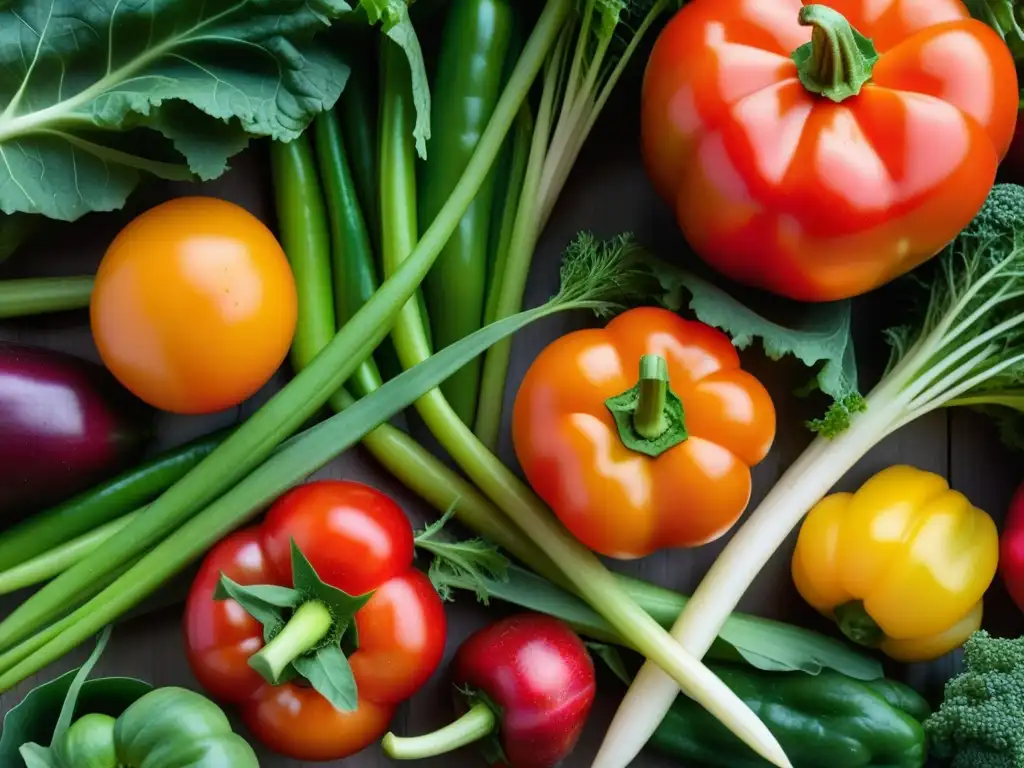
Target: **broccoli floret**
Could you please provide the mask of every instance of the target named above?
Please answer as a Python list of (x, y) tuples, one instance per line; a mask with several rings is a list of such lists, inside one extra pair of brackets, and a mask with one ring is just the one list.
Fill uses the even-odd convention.
[(1024, 186), (1011, 183), (1002, 183), (993, 186), (982, 208), (972, 221), (963, 231), (960, 237), (971, 237), (983, 240), (990, 240), (998, 238), (1006, 238), (1011, 246), (1018, 233), (1024, 226)]
[(953, 768), (1024, 768), (1024, 639), (996, 639), (983, 630), (975, 633), (965, 644), (965, 670), (946, 684), (943, 702), (939, 710), (923, 722), (932, 755), (952, 761)]

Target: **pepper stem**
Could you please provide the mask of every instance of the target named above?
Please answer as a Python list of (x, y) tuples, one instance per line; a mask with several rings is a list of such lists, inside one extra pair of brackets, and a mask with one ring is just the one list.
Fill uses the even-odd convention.
[(333, 621), (331, 614), (324, 604), (318, 601), (309, 601), (300, 606), (277, 635), (258, 652), (249, 658), (248, 664), (265, 679), (276, 684), (280, 679), (287, 667), (298, 657), (311, 650), (325, 637), (332, 627)]
[(639, 435), (646, 439), (653, 440), (663, 434), (668, 428), (668, 421), (665, 414), (665, 408), (669, 381), (667, 364), (664, 358), (658, 355), (644, 354), (640, 359), (637, 406), (633, 416), (634, 428)]
[(861, 601), (852, 601), (837, 607), (834, 612), (836, 622), (843, 634), (849, 639), (859, 645), (871, 648), (878, 648), (885, 639), (885, 633), (867, 612)]
[(434, 732), (416, 737), (398, 737), (389, 731), (382, 740), (382, 748), (389, 757), (400, 760), (421, 759), (445, 754), (477, 741), (493, 731), (497, 722), (495, 713), (487, 703), (479, 701), (457, 720)]
[(667, 363), (660, 355), (646, 354), (641, 356), (639, 363), (639, 381), (631, 389), (607, 399), (605, 403), (615, 422), (622, 443), (628, 449), (655, 458), (687, 439), (683, 406), (678, 396), (671, 391)]
[(859, 93), (863, 85), (871, 79), (873, 68), (879, 57), (872, 41), (858, 32), (840, 12), (823, 5), (806, 5), (801, 8), (798, 18), (800, 25), (813, 27), (811, 42), (797, 48), (792, 57), (797, 66), (799, 79), (808, 91), (824, 96), (835, 102), (840, 102)]

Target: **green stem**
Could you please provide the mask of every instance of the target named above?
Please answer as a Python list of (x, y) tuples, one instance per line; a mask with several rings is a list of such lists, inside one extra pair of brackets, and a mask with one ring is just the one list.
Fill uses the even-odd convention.
[(319, 601), (309, 601), (300, 606), (277, 635), (259, 651), (248, 659), (248, 664), (269, 682), (276, 684), (292, 661), (315, 648), (324, 638), (331, 628), (333, 620), (330, 611)]
[(458, 719), (446, 726), (432, 733), (416, 737), (397, 737), (392, 733), (386, 734), (381, 744), (384, 751), (390, 758), (400, 760), (423, 759), (448, 753), (475, 742), (493, 732), (497, 722), (495, 714), (486, 703), (479, 702)]
[(89, 306), (94, 280), (92, 276), (8, 280), (0, 281), (0, 319), (7, 319), (47, 313), (85, 308)]
[(643, 355), (640, 360), (640, 367), (637, 404), (633, 419), (636, 432), (646, 439), (653, 440), (663, 434), (669, 426), (665, 411), (668, 388), (668, 372), (666, 360), (658, 355)]
[(91, 553), (102, 543), (124, 528), (138, 516), (141, 510), (129, 514), (99, 527), (81, 536), (0, 573), (0, 595), (4, 594), (51, 579)]
[(879, 647), (885, 638), (885, 633), (867, 612), (861, 601), (852, 601), (837, 607), (834, 611), (835, 619), (840, 629), (845, 636), (858, 645), (873, 648)]
[[(0, 647), (11, 647), (60, 615), (83, 593), (91, 590), (97, 574), (111, 570), (168, 537), (226, 491), (244, 479), (333, 394), (386, 335), (398, 310), (414, 293), (486, 177), (517, 114), (560, 31), (573, 0), (548, 0), (478, 147), (444, 209), (417, 244), (408, 261), (342, 329), (314, 362), (238, 429), (205, 461), (151, 505), (150, 511), (17, 607), (0, 625)], [(62, 645), (72, 642), (70, 636), (60, 640)]]
[(836, 103), (858, 94), (865, 83), (870, 81), (873, 68), (878, 59), (878, 54), (871, 40), (860, 34), (840, 12), (823, 5), (806, 5), (801, 8), (798, 18), (801, 25), (813, 27), (811, 42), (797, 48), (792, 57), (797, 66), (799, 79), (810, 93), (822, 95)]
[[(535, 224), (540, 184), (554, 112), (554, 104), (558, 89), (558, 68), (554, 63), (562, 60), (567, 39), (563, 33), (546, 68), (542, 93), (530, 145), (530, 149), (502, 274), (493, 279), (498, 291), (492, 309), (494, 319), (500, 319), (514, 314), (516, 306), (521, 305), (533, 252), (539, 236)], [(484, 356), (476, 420), (474, 430), (480, 441), (492, 451), (496, 449), (500, 431), (511, 342), (495, 344)]]

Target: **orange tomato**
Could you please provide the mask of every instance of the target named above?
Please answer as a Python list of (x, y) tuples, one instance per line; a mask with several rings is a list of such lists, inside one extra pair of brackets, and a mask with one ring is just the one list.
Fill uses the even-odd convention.
[[(531, 365), (517, 395), (513, 416), (513, 442), (527, 480), (569, 530), (585, 545), (606, 556), (624, 559), (640, 557), (664, 547), (697, 546), (717, 538), (734, 525), (748, 503), (751, 490), (751, 466), (764, 459), (775, 437), (775, 411), (768, 392), (753, 376), (740, 368), (737, 351), (723, 332), (659, 308), (638, 308), (620, 315), (604, 328), (572, 332), (549, 345)], [(609, 408), (637, 383), (638, 362), (645, 356), (659, 356), (666, 363), (668, 388), (681, 402), (681, 411), (660, 435), (646, 442), (623, 432)], [(634, 429), (641, 407), (638, 401), (632, 417)], [(675, 442), (663, 439), (675, 429)]]
[(126, 388), (153, 406), (174, 413), (195, 414), (216, 412), (236, 405), (258, 391), (281, 365), (288, 352), (297, 322), (297, 297), (293, 275), (282, 248), (270, 230), (254, 216), (234, 203), (207, 197), (183, 197), (158, 205), (132, 220), (111, 243), (99, 267), (90, 307), (92, 333), (104, 363)]
[[(680, 10), (659, 36), (647, 65), (642, 96), (642, 145), (647, 170), (661, 196), (674, 207), (681, 229), (697, 253), (717, 270), (736, 280), (804, 301), (832, 300), (862, 294), (908, 271), (935, 254), (969, 223), (983, 204), (1015, 129), (1019, 87), (1012, 57), (997, 33), (973, 18), (960, 0), (826, 0), (818, 6), (796, 0), (695, 0)], [(834, 88), (830, 41), (862, 64), (837, 75), (848, 86), (851, 72), (859, 70), (855, 93)], [(852, 24), (879, 56), (872, 65), (852, 37), (842, 38)], [(813, 38), (824, 54), (798, 66), (793, 55)], [(826, 96), (811, 89), (827, 81)], [(834, 11), (846, 18), (840, 31)]]

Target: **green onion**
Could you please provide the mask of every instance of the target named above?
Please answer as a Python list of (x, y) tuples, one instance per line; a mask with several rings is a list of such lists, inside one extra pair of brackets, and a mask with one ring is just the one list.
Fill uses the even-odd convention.
[[(148, 512), (106, 541), (88, 557), (68, 569), (15, 609), (0, 625), (0, 648), (6, 648), (29, 636), (60, 616), (93, 587), (99, 577), (162, 542), (197, 512), (241, 480), (325, 403), (384, 337), (399, 310), (414, 293), (487, 176), (506, 136), (570, 9), (572, 0), (548, 0), (470, 163), (445, 206), (403, 266), (347, 324), (313, 362), (238, 429), (207, 458), (153, 503)], [(499, 328), (512, 330), (515, 323)]]
[(53, 312), (87, 308), (89, 304), (94, 280), (92, 276), (22, 279), (0, 281), (0, 319), (7, 319)]

